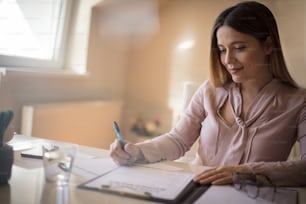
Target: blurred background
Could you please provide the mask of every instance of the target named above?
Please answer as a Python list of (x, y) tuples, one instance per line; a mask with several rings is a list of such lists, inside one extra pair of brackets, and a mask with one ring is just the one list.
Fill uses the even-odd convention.
[[(67, 29), (67, 37), (61, 42), (65, 44), (65, 51), (61, 56), (63, 62), (62, 71), (56, 71), (40, 69), (22, 69), (6, 65), (2, 66), (5, 71), (1, 78), (0, 91), (0, 109), (13, 109), (15, 116), (6, 135), (6, 140), (10, 139), (13, 132), (66, 140), (89, 145), (106, 148), (115, 137), (111, 127), (114, 119), (118, 120), (124, 135), (131, 141), (140, 141), (137, 137), (148, 138), (169, 130), (175, 124), (184, 105), (189, 87), (198, 85), (208, 78), (210, 35), (211, 28), (216, 17), (221, 11), (230, 6), (241, 1), (235, 0), (119, 0), (74, 0), (70, 10), (71, 17)], [(279, 28), (281, 40), (288, 66), (293, 77), (301, 86), (306, 87), (306, 1), (302, 0), (289, 1), (285, 0), (261, 0), (274, 12)], [(67, 125), (64, 120), (60, 122), (68, 132), (56, 131), (56, 120), (45, 121), (44, 125), (38, 125), (49, 116), (44, 113), (37, 118), (33, 118), (33, 111), (42, 104), (55, 104), (62, 103), (75, 104), (95, 101), (112, 104), (99, 112), (94, 109), (86, 109), (78, 114), (64, 111), (52, 117), (65, 118), (61, 113), (71, 115), (72, 119), (67, 119), (71, 124)], [(81, 131), (83, 125), (77, 124), (80, 119), (82, 124), (88, 122), (99, 128), (103, 128), (102, 132), (93, 133), (88, 130)], [(32, 107), (32, 116), (23, 117), (24, 106)], [(95, 114), (100, 114), (101, 118), (85, 114), (91, 111)], [(34, 125), (41, 127), (45, 126), (43, 130), (34, 131)], [(66, 134), (68, 138), (62, 138), (61, 134)], [(31, 127), (21, 127), (23, 123)], [(76, 105), (76, 110), (83, 109)], [(35, 18), (43, 17), (43, 13)], [(51, 115), (57, 111), (50, 111)], [(6, 0), (1, 0), (0, 5)], [(25, 6), (25, 0), (21, 5)], [(98, 142), (105, 140), (103, 144)], [(49, 135), (52, 131), (53, 137)], [(113, 111), (110, 107), (115, 107)]]

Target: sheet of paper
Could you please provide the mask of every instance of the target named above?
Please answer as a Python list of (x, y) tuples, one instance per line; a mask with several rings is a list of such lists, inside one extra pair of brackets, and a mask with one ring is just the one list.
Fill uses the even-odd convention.
[(77, 154), (74, 163), (72, 170), (72, 173), (86, 179), (90, 179), (96, 177), (96, 176), (104, 174), (114, 169), (118, 168), (118, 164), (117, 166), (110, 158), (94, 158), (86, 156), (82, 154)]
[[(293, 190), (285, 189), (281, 188), (277, 188), (274, 200), (272, 195), (268, 197), (270, 198), (265, 199), (260, 196), (259, 196), (255, 199), (248, 196), (245, 191), (240, 191), (231, 186), (212, 186), (194, 203), (197, 204), (209, 203), (220, 204), (236, 204), (240, 203), (255, 204), (288, 204), (297, 203), (297, 192)], [(266, 189), (259, 189), (264, 191)], [(264, 194), (264, 192), (261, 193)]]
[(36, 144), (40, 142), (43, 140), (32, 137), (23, 135), (15, 134), (10, 141), (7, 142), (8, 145), (12, 146), (14, 151), (18, 151), (23, 150), (30, 149), (38, 145)]
[(149, 195), (153, 197), (171, 200), (175, 199), (179, 195), (192, 179), (195, 175), (191, 173), (168, 171), (162, 170), (154, 168), (147, 168), (143, 166), (133, 166), (131, 167), (121, 167), (103, 176), (97, 178), (85, 184), (85, 187), (100, 189), (107, 188), (115, 191), (126, 192), (138, 194), (143, 193)]
[(143, 164), (136, 164), (137, 166), (141, 166), (149, 168), (154, 168), (163, 170), (172, 171), (181, 171), (184, 169), (179, 167), (178, 167), (162, 163), (163, 162), (157, 162), (159, 163)]

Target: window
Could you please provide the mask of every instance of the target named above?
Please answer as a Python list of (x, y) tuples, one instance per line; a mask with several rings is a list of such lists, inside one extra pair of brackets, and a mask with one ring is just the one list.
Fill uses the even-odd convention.
[(67, 27), (69, 19), (72, 0), (0, 0), (0, 65), (7, 68), (46, 68), (62, 68), (62, 64), (65, 47), (65, 37), (67, 33)]

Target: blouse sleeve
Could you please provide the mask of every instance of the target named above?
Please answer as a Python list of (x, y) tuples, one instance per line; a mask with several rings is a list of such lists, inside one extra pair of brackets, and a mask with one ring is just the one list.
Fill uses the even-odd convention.
[(297, 140), (299, 143), (301, 156), (301, 160), (295, 161), (271, 162), (262, 162), (252, 163), (248, 164), (248, 165), (254, 173), (264, 174), (269, 177), (274, 184), (278, 186), (306, 186), (306, 100), (305, 98), (303, 107), (299, 118), (297, 130)]
[(162, 160), (174, 160), (179, 158), (185, 154), (188, 151), (199, 136), (201, 128), (201, 121), (203, 121), (205, 117), (205, 112), (203, 102), (205, 86), (206, 86), (207, 82), (201, 85), (198, 89), (193, 96), (187, 109), (173, 129), (169, 132), (160, 136), (154, 138), (141, 143), (137, 144), (140, 148), (144, 156), (144, 162), (148, 162), (148, 163), (161, 161)]
[[(300, 144), (301, 161), (302, 160), (306, 160), (306, 97), (305, 95), (305, 98), (303, 108), (301, 113), (300, 116), (299, 124), (298, 129), (298, 140)], [(304, 93), (306, 94), (306, 90)]]

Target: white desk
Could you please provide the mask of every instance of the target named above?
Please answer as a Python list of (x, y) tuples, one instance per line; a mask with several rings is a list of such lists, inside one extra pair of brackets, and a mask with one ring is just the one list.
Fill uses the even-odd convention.
[[(14, 164), (12, 168), (12, 175), (8, 185), (0, 186), (0, 204), (66, 204), (70, 203), (71, 204), (110, 204), (115, 203), (126, 204), (155, 203), (153, 202), (147, 201), (114, 195), (105, 193), (86, 190), (77, 188), (78, 185), (86, 180), (72, 174), (70, 178), (70, 182), (69, 187), (65, 189), (56, 187), (56, 185), (45, 182), (44, 173), (42, 166), (42, 160), (22, 157), (20, 155), (20, 151), (14, 151)], [(79, 146), (78, 152), (91, 155), (98, 157), (109, 157), (109, 151), (91, 147)], [(195, 171), (198, 167), (186, 164), (187, 163), (171, 162), (166, 162), (167, 164), (179, 167), (189, 172)], [(66, 198), (67, 202), (64, 202)]]
[[(44, 177), (44, 173), (42, 167), (42, 161), (29, 158), (24, 158), (20, 156), (20, 152), (15, 152), (14, 164), (12, 171), (12, 175), (8, 185), (0, 186), (0, 203), (11, 204), (62, 204), (66, 203), (75, 204), (96, 204), (94, 203), (105, 204), (118, 203), (123, 204), (154, 203), (152, 202), (135, 199), (103, 193), (76, 188), (76, 186), (85, 180), (72, 174), (69, 187), (65, 189), (61, 189), (52, 184), (46, 183)], [(82, 146), (80, 146), (78, 151), (83, 153), (101, 157), (108, 157), (109, 155), (108, 151), (100, 149)], [(186, 163), (174, 162), (167, 162), (168, 165), (173, 165), (184, 169), (184, 171), (193, 172), (198, 171), (200, 167), (191, 165)], [(306, 188), (299, 188), (299, 204), (306, 203)], [(64, 202), (66, 198), (66, 202)]]

